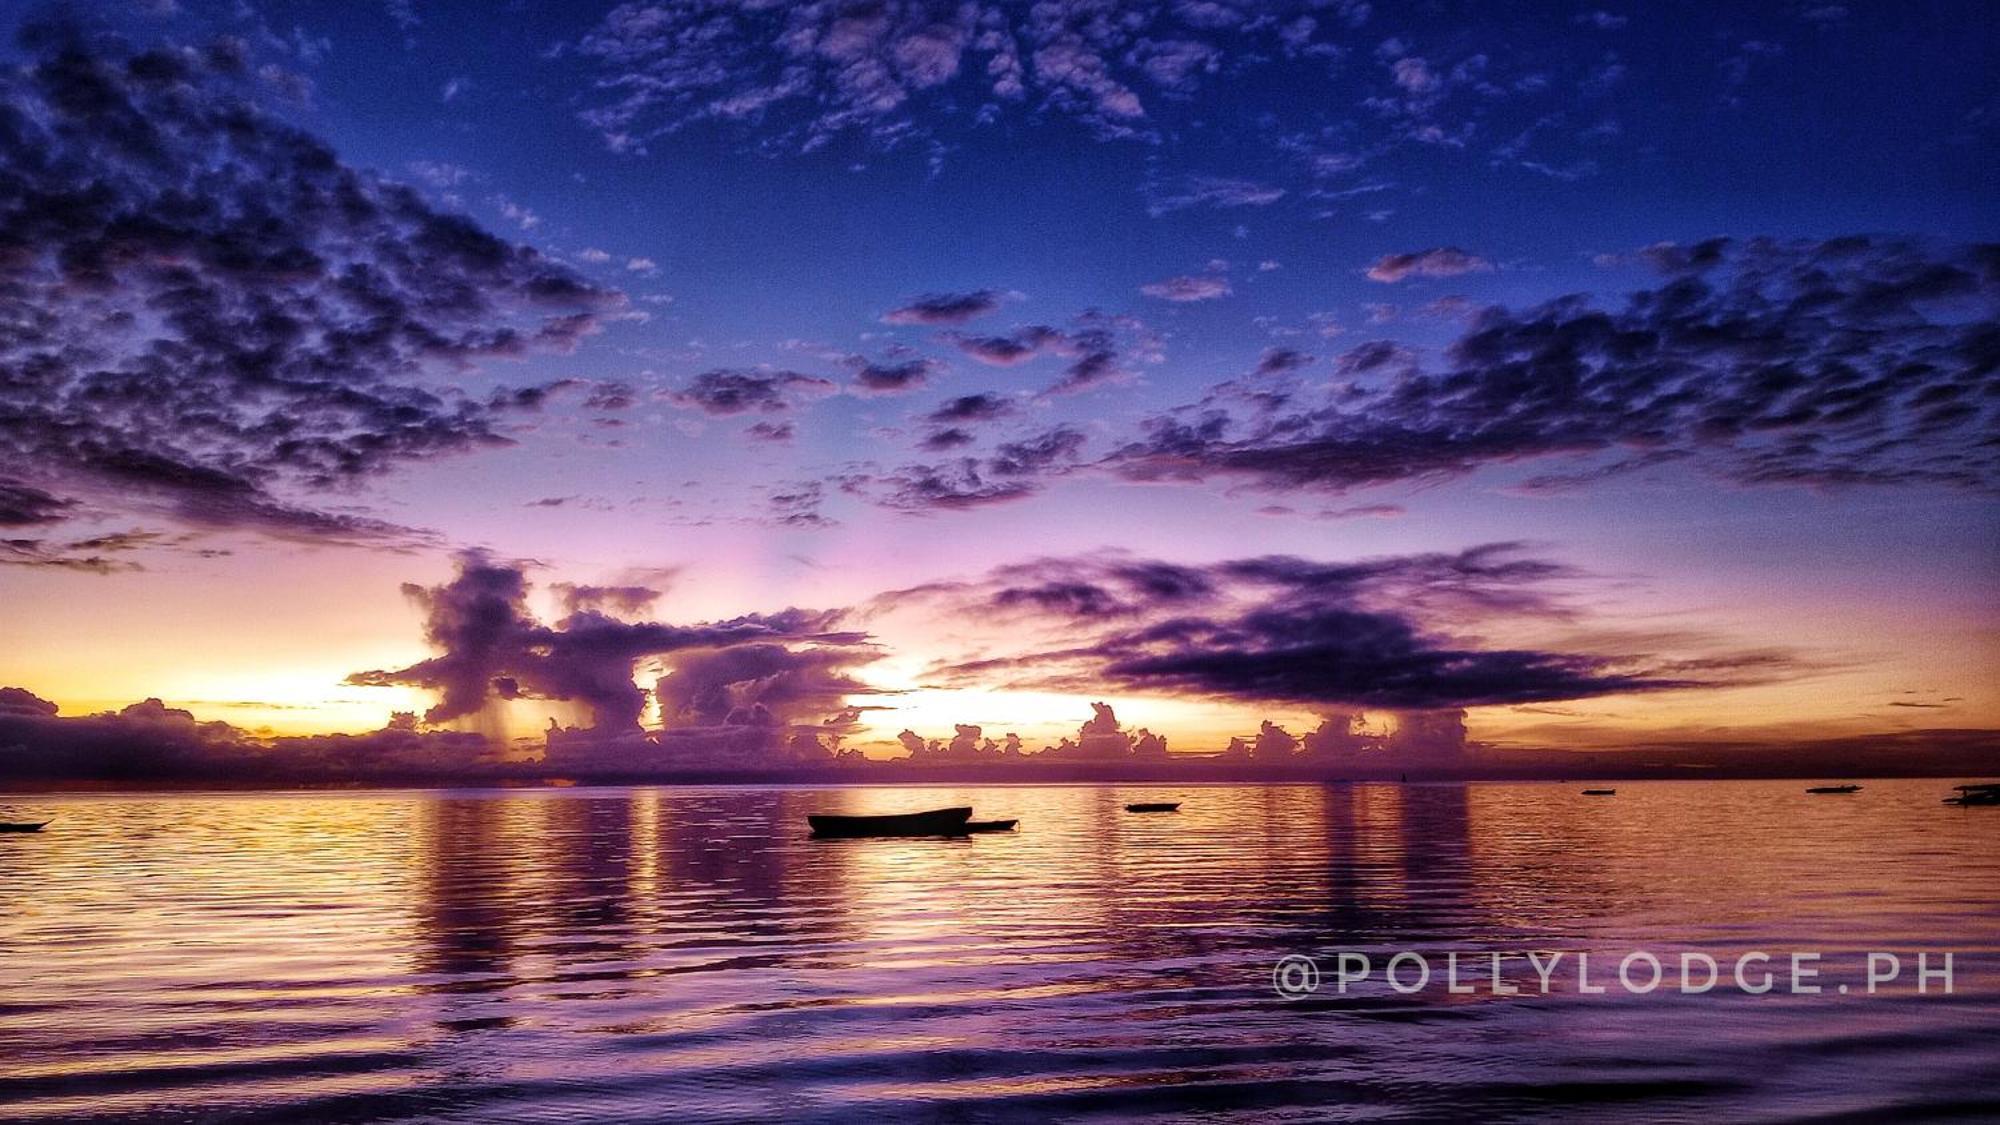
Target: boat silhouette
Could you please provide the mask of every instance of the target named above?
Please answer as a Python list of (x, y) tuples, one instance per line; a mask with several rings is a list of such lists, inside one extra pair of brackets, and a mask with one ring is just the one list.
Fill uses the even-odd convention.
[(969, 807), (955, 807), (911, 813), (857, 816), (833, 814), (814, 814), (806, 817), (815, 836), (831, 838), (961, 836), (968, 833), (968, 823), (973, 810)]

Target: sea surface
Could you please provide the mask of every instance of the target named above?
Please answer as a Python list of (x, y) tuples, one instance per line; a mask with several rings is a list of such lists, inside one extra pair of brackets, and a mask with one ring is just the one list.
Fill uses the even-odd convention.
[[(601, 789), (0, 798), (0, 819), (56, 818), (39, 836), (0, 836), (0, 1120), (652, 1121), (1041, 1120), (1150, 1115), (1260, 1121), (1606, 1119), (1703, 1121), (2000, 1118), (2000, 809), (1941, 807), (1949, 781), (1873, 781), (1852, 797), (1806, 797), (1803, 782), (1620, 782), (1615, 797), (1584, 797), (1576, 784)], [(953, 840), (813, 841), (806, 813), (902, 811), (957, 804), (1022, 821), (1018, 833)], [(1644, 994), (1617, 985), (1618, 963), (1641, 950), (1663, 963), (1667, 981)], [(1423, 955), (1433, 979), (1406, 994), (1380, 978), (1398, 951)], [(1724, 981), (1707, 993), (1680, 992), (1680, 954), (1715, 957)], [(1820, 993), (1790, 992), (1791, 954), (1820, 956)], [(1902, 975), (1865, 991), (1867, 953), (1897, 953)], [(1738, 957), (1757, 950), (1746, 980), (1773, 973), (1773, 991), (1752, 995), (1732, 983)], [(1374, 975), (1338, 988), (1340, 953), (1368, 955)], [(1566, 952), (1543, 995), (1526, 953)], [(1951, 951), (1953, 979), (1917, 986), (1916, 955), (1936, 970)], [(1126, 814), (1136, 800), (1181, 800), (1177, 814)], [(1494, 995), (1489, 952), (1496, 952), (1518, 995)], [(1463, 955), (1455, 993), (1444, 979), (1447, 952)]]

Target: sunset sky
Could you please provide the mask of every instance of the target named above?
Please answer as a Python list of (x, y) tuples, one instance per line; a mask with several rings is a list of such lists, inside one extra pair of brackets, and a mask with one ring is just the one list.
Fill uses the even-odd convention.
[[(527, 582), (526, 608), (551, 630), (616, 637), (643, 687), (684, 668), (799, 723), (864, 706), (847, 743), (886, 756), (902, 728), (947, 739), (955, 722), (1054, 742), (1105, 699), (1182, 750), (1209, 750), (1273, 717), (1299, 732), (1328, 715), (1466, 710), (1473, 739), (1556, 748), (2000, 726), (2000, 334), (1999, 78), (1967, 40), (1991, 34), (1987, 5), (1166, 3), (534, 4), (168, 2), (88, 5), (20, 24), (0, 76), (0, 680), (78, 715), (151, 698), (253, 731), (362, 732), (439, 704), (438, 631), (478, 575)], [(601, 719), (602, 682), (490, 659), (474, 668), (520, 681), (509, 733)], [(826, 655), (792, 696), (719, 671), (750, 636)], [(488, 730), (492, 700), (438, 725)], [(694, 701), (667, 725), (723, 722)]]

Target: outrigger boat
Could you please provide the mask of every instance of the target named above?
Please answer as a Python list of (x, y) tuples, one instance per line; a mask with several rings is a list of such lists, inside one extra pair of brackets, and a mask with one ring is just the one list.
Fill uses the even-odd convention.
[(969, 807), (956, 807), (912, 813), (864, 816), (825, 814), (808, 815), (807, 819), (815, 836), (831, 838), (962, 836), (969, 832), (968, 823), (973, 810)]
[(1141, 813), (1176, 812), (1180, 806), (1180, 802), (1141, 802), (1128, 804), (1124, 807), (1127, 812)]
[(1986, 783), (1955, 786), (1958, 796), (1945, 798), (1943, 803), (1964, 806), (1991, 806), (2000, 805), (2000, 783)]
[(1850, 794), (1860, 791), (1862, 787), (1856, 783), (1830, 786), (1810, 787), (1805, 791), (1809, 794)]
[(1608, 796), (1615, 795), (1617, 791), (1614, 787), (1607, 789), (1588, 789), (1582, 790), (1582, 795), (1599, 796)]

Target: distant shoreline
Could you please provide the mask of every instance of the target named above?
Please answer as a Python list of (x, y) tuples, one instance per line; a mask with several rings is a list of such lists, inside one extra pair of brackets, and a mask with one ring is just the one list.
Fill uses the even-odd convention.
[(417, 789), (836, 785), (859, 786), (1127, 784), (1187, 785), (1490, 782), (1574, 782), (1661, 780), (1855, 780), (2000, 776), (2000, 737), (1977, 731), (1978, 738), (1945, 739), (1945, 745), (1890, 747), (1875, 739), (1867, 746), (1822, 743), (1748, 749), (1738, 746), (1611, 751), (1540, 751), (1482, 750), (1463, 759), (1374, 762), (1254, 763), (1210, 758), (1181, 762), (999, 760), (913, 763), (897, 760), (745, 769), (708, 767), (661, 770), (562, 770), (538, 762), (451, 773), (406, 771), (350, 777), (189, 776), (62, 778), (0, 777), (0, 794), (173, 791), (259, 792)]

